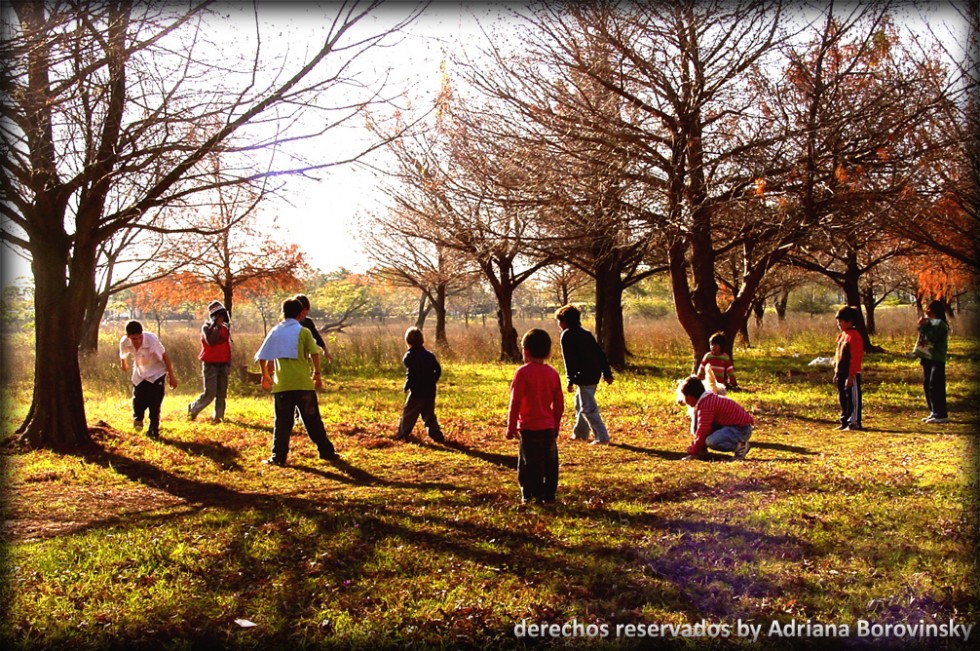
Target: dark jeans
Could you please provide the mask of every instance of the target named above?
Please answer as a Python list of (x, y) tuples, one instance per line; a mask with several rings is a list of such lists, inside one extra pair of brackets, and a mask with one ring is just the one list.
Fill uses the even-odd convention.
[(166, 374), (153, 382), (145, 380), (134, 386), (132, 402), (134, 419), (143, 420), (145, 411), (149, 411), (150, 430), (158, 429), (162, 401), (165, 394), (165, 384)]
[(535, 499), (541, 502), (554, 501), (558, 484), (559, 462), (557, 443), (557, 431), (553, 429), (547, 430), (520, 430), (520, 437), (518, 472), (518, 480), (522, 490), (522, 496), (525, 501)]
[(407, 438), (412, 432), (420, 415), (422, 417), (425, 428), (429, 436), (436, 441), (441, 442), (445, 439), (434, 411), (435, 407), (435, 396), (423, 398), (416, 397), (413, 393), (409, 392), (399, 424), (397, 434), (397, 438)]
[(858, 428), (862, 427), (862, 418), (863, 396), (861, 385), (861, 373), (855, 374), (855, 383), (850, 387), (845, 387), (847, 376), (842, 374), (836, 382), (841, 410), (840, 424), (854, 426)]
[(310, 439), (315, 443), (321, 456), (330, 456), (334, 454), (334, 447), (328, 438), (320, 415), (316, 391), (312, 390), (295, 390), (274, 393), (274, 406), (275, 416), (272, 457), (276, 462), (285, 463), (289, 451), (290, 439), (295, 421), (295, 411), (298, 410)]
[(226, 363), (217, 363), (205, 362), (202, 364), (203, 370), (203, 391), (191, 405), (189, 411), (194, 418), (214, 400), (214, 406), (213, 415), (215, 419), (223, 419), (225, 414), (230, 364)]
[(921, 363), (923, 370), (923, 386), (927, 404), (932, 416), (938, 418), (948, 418), (946, 391), (946, 381), (945, 364), (922, 359)]

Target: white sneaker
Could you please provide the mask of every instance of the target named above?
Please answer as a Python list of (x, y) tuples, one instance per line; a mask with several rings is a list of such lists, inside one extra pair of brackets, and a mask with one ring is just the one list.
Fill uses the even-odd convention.
[(931, 417), (923, 422), (925, 423), (936, 424), (943, 424), (948, 422), (948, 418)]

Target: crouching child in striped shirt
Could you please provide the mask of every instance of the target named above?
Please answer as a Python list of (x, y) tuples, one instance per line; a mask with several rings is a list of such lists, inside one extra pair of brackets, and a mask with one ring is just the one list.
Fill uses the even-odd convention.
[(696, 376), (692, 376), (683, 383), (680, 390), (686, 404), (695, 409), (693, 441), (684, 460), (708, 460), (708, 449), (734, 453), (734, 459), (743, 460), (749, 450), (749, 444), (754, 422), (753, 416), (731, 398), (718, 395), (706, 390), (702, 382)]

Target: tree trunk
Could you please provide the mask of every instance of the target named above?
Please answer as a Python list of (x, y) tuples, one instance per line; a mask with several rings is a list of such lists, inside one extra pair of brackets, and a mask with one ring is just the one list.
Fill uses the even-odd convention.
[(746, 348), (751, 348), (751, 345), (748, 328), (748, 320), (746, 319), (739, 327), (738, 331), (739, 335), (742, 339)]
[(234, 289), (230, 284), (222, 287), (223, 299), (223, 304), (230, 316), (233, 310), (234, 296)]
[(427, 294), (423, 291), (420, 295), (415, 326), (421, 330), (423, 329), (428, 313), (431, 308), (431, 304), (429, 303)]
[(618, 267), (612, 264), (597, 263), (595, 268), (596, 316), (596, 338), (604, 352), (611, 367), (616, 370), (622, 370), (626, 364), (627, 350), (625, 336), (622, 302), (624, 288)]
[(757, 328), (762, 327), (765, 314), (765, 301), (757, 301), (753, 303), (752, 310), (754, 315)]
[(518, 333), (513, 324), (513, 307), (512, 302), (513, 288), (508, 285), (495, 287), (495, 292), (498, 302), (497, 318), (501, 341), (500, 361), (518, 362), (522, 360), (521, 350), (518, 343)]
[[(861, 273), (857, 264), (856, 253), (852, 253), (848, 258), (846, 269), (841, 278), (839, 285), (845, 296), (846, 305), (857, 307), (860, 314), (863, 300), (862, 299), (859, 284)], [(862, 337), (865, 350), (871, 350), (874, 348), (870, 340), (868, 331), (863, 315), (855, 325)]]
[(445, 283), (439, 283), (436, 288), (436, 295), (435, 300), (432, 304), (436, 317), (436, 344), (442, 347), (448, 347), (449, 344), (446, 332), (446, 323), (447, 319), (446, 300), (447, 291)]
[(696, 373), (700, 360), (708, 349), (707, 340), (709, 334), (694, 307), (687, 275), (688, 266), (685, 257), (685, 246), (683, 242), (677, 240), (668, 250), (669, 271), (671, 283), (672, 296), (678, 321), (687, 334), (691, 343), (693, 352), (691, 372)]
[(775, 302), (774, 306), (779, 321), (782, 322), (786, 320), (787, 309), (789, 294), (789, 290), (783, 290)]
[(875, 312), (877, 304), (875, 298), (874, 293), (872, 288), (868, 287), (862, 292), (862, 301), (865, 311), (865, 319), (868, 336), (876, 334), (876, 329)]
[(76, 451), (91, 441), (87, 426), (78, 352), (79, 338), (78, 316), (74, 314), (74, 303), (70, 298), (72, 291), (66, 283), (65, 262), (67, 255), (59, 255), (51, 250), (61, 248), (56, 245), (45, 251), (35, 251), (32, 265), (35, 284), (35, 329), (36, 345), (33, 397), (29, 415), (19, 429), (21, 440), (33, 448), (42, 448), (65, 452)]
[(92, 305), (86, 311), (83, 322), (79, 348), (80, 353), (84, 355), (90, 355), (97, 352), (100, 328), (103, 317), (108, 304), (109, 297), (108, 293), (98, 293), (92, 303)]

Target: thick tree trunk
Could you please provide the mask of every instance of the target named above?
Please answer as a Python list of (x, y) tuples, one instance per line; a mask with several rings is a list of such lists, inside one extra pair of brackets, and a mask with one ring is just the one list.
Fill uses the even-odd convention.
[(709, 334), (706, 330), (704, 322), (698, 315), (692, 302), (692, 296), (687, 275), (688, 266), (685, 257), (685, 247), (682, 241), (677, 241), (668, 250), (669, 271), (672, 290), (672, 296), (678, 321), (688, 336), (692, 346), (692, 373), (696, 372), (699, 361), (708, 350), (707, 341)]
[(76, 451), (91, 441), (87, 427), (78, 353), (79, 336), (78, 317), (73, 315), (74, 303), (70, 298), (71, 290), (66, 284), (65, 261), (67, 256), (44, 255), (48, 252), (35, 252), (33, 267), (35, 286), (35, 335), (37, 343), (35, 358), (34, 392), (28, 417), (19, 429), (21, 440), (33, 448), (42, 448), (65, 452)]
[(625, 367), (627, 354), (622, 304), (622, 299), (624, 288), (619, 269), (614, 265), (606, 265), (599, 263), (595, 267), (596, 281), (596, 338), (604, 352), (612, 369), (620, 370)]

